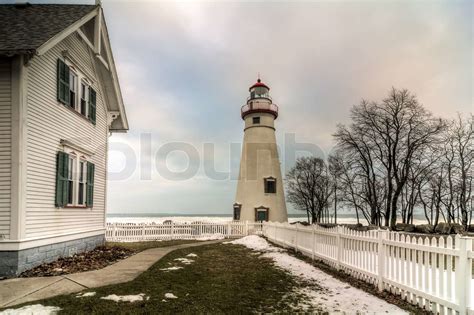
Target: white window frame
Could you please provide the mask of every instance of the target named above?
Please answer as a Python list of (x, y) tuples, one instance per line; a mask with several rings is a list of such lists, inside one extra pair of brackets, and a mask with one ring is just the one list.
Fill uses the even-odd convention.
[[(70, 105), (68, 105), (72, 108), (77, 109), (77, 102), (78, 96), (77, 98), (78, 90), (78, 81), (79, 77), (75, 69), (71, 66), (70, 65), (69, 78), (69, 92), (68, 90), (70, 101)], [(74, 94), (74, 98), (71, 98), (71, 92), (75, 93)], [(72, 102), (74, 102), (74, 106), (72, 106)]]
[(74, 169), (76, 168), (77, 162), (76, 155), (72, 153), (70, 153), (68, 157), (68, 190), (69, 194), (71, 194), (70, 189), (71, 188), (70, 183), (72, 180), (72, 189), (73, 187), (72, 194), (72, 202), (68, 202), (71, 195), (68, 195), (68, 201), (67, 206), (74, 206), (75, 200), (75, 188), (74, 190), (75, 184), (75, 177), (76, 175)]
[[(90, 85), (86, 79), (85, 78), (81, 78), (80, 83), (80, 93), (78, 107), (78, 112), (83, 115), (83, 116), (88, 117), (89, 111), (89, 93)], [(85, 112), (83, 113), (81, 112), (82, 100), (86, 101), (85, 102)], [(82, 88), (84, 85), (84, 91)]]
[[(78, 171), (77, 186), (77, 205), (80, 206), (86, 206), (86, 202), (87, 182), (87, 160), (83, 157), (81, 157), (78, 162), (78, 166), (77, 171)], [(82, 183), (82, 203), (80, 203), (79, 197), (81, 188), (80, 186)], [(81, 176), (81, 170), (82, 172), (82, 179)], [(81, 163), (82, 165), (82, 171), (81, 168)]]
[[(74, 93), (74, 107), (70, 105), (72, 101), (70, 98), (70, 103), (69, 107), (77, 112), (86, 118), (88, 118), (89, 112), (89, 90), (92, 84), (86, 75), (82, 72), (78, 70), (78, 68), (69, 60), (67, 59), (63, 62), (68, 66), (70, 71), (69, 84), (70, 85), (69, 89), (69, 96), (71, 89)], [(84, 84), (86, 88), (85, 93), (86, 93), (85, 97), (86, 103), (85, 114), (81, 113), (82, 86)], [(71, 76), (75, 76), (74, 90), (72, 90), (71, 80)]]
[[(68, 153), (69, 157), (68, 164), (72, 159), (72, 170), (69, 169), (69, 163), (68, 166), (68, 186), (70, 180), (71, 170), (72, 172), (72, 203), (68, 203), (66, 207), (73, 207), (86, 208), (87, 192), (87, 162), (90, 161), (90, 157), (76, 149), (64, 147), (64, 152)], [(81, 162), (83, 163), (84, 171), (82, 180), (83, 186), (83, 203), (79, 205), (79, 201), (80, 177), (80, 170)]]

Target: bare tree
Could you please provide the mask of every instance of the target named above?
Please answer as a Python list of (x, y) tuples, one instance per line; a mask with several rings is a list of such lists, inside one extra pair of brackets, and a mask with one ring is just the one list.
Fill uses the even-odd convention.
[[(379, 209), (380, 192), (378, 183), (379, 179), (375, 156), (368, 135), (356, 124), (352, 124), (350, 129), (340, 124), (335, 135), (334, 135), (338, 142), (339, 155), (345, 159), (344, 171), (347, 183), (352, 183), (347, 188), (346, 192), (350, 195), (352, 203), (356, 211), (363, 211), (367, 205), (370, 212), (370, 224), (377, 224), (379, 220), (380, 208)], [(360, 183), (361, 187), (355, 187), (354, 183)]]
[(471, 204), (474, 169), (474, 117), (472, 114), (469, 118), (463, 119), (459, 114), (457, 118), (451, 122), (445, 139), (446, 143), (445, 150), (445, 158), (448, 168), (448, 174), (447, 178), (448, 182), (448, 193), (445, 198), (445, 204), (448, 210), (449, 220), (459, 221), (466, 229), (470, 223), (471, 213)]
[(295, 166), (289, 171), (286, 177), (287, 187), (287, 198), (298, 210), (306, 211), (312, 223), (321, 222), (328, 219), (328, 210), (333, 192), (330, 174), (327, 165), (324, 160), (314, 157), (303, 157), (297, 159)]
[(333, 185), (333, 193), (334, 215), (334, 223), (337, 224), (338, 199), (340, 191), (338, 184), (339, 183), (339, 179), (343, 174), (344, 170), (343, 169), (343, 162), (341, 157), (336, 155), (330, 155), (328, 159), (328, 166), (329, 172), (331, 176), (331, 180)]
[[(371, 223), (376, 223), (379, 203), (381, 192), (385, 201), (384, 224), (392, 227), (396, 224), (398, 209), (401, 202), (401, 197), (407, 183), (413, 175), (412, 166), (420, 156), (426, 147), (436, 141), (443, 130), (445, 125), (442, 120), (433, 118), (432, 114), (419, 104), (415, 97), (406, 90), (397, 90), (393, 88), (387, 97), (381, 103), (364, 101), (352, 109), (351, 114), (352, 124), (348, 127), (340, 125), (335, 135), (339, 148), (357, 156), (360, 162), (352, 167), (360, 168), (366, 179), (365, 185), (371, 208)], [(384, 179), (384, 189), (380, 190), (377, 179), (381, 177)]]

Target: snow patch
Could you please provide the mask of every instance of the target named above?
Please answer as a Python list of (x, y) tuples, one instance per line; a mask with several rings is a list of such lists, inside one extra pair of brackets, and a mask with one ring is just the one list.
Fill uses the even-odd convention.
[(270, 244), (264, 239), (258, 236), (248, 236), (228, 243), (233, 244), (240, 244), (256, 251), (264, 252), (262, 257), (272, 259), (276, 266), (287, 271), (292, 275), (303, 280), (316, 284), (318, 288), (307, 287), (298, 292), (304, 294), (307, 298), (301, 308), (312, 306), (325, 312), (334, 313), (352, 314), (356, 313), (371, 314), (379, 314), (383, 313), (392, 314), (408, 314), (396, 306), (356, 288), (325, 273), (312, 265), (292, 256), (280, 249)]
[(194, 262), (195, 261), (190, 259), (184, 258), (177, 258), (173, 260), (178, 261), (184, 264), (188, 265)]
[(282, 249), (275, 247), (271, 245), (264, 239), (263, 238), (256, 235), (251, 235), (232, 241), (223, 243), (226, 244), (233, 244), (242, 245), (246, 246), (246, 247), (256, 251), (267, 252), (278, 252), (283, 251)]
[(176, 299), (179, 298), (172, 293), (165, 293), (165, 298), (168, 299)]
[(57, 312), (61, 310), (61, 308), (53, 306), (44, 306), (40, 304), (36, 304), (34, 305), (30, 305), (26, 306), (16, 309), (7, 309), (1, 312), (0, 313), (0, 314), (5, 315), (50, 315), (57, 314)]
[(125, 295), (121, 296), (113, 294), (105, 297), (101, 297), (101, 299), (107, 300), (111, 300), (117, 302), (132, 302), (143, 301), (145, 297), (146, 298), (149, 299), (142, 293), (141, 293), (137, 295)]
[(193, 253), (189, 253), (191, 254), (186, 255), (186, 257), (198, 257), (198, 255)]
[(171, 266), (173, 267), (163, 268), (159, 270), (166, 271), (171, 271), (176, 270), (183, 269), (183, 267), (177, 266)]
[(213, 234), (203, 234), (199, 237), (196, 238), (196, 240), (201, 241), (218, 240), (224, 239), (224, 235), (220, 233), (217, 233)]
[(76, 295), (77, 298), (87, 297), (91, 297), (96, 295), (96, 292), (87, 292), (80, 294)]

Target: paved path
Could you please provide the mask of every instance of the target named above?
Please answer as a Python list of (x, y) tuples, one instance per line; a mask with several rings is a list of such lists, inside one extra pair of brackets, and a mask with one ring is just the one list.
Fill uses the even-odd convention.
[(177, 249), (206, 245), (222, 242), (222, 240), (193, 243), (166, 247), (148, 249), (116, 263), (99, 270), (78, 273), (60, 276), (46, 277), (19, 278), (4, 280), (0, 281), (0, 308), (51, 297), (58, 295), (74, 293), (86, 289), (127, 282), (131, 281), (167, 254)]

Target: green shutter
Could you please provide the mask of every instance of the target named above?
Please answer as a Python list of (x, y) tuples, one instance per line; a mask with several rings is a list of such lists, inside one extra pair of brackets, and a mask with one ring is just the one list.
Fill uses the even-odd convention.
[(68, 66), (60, 59), (58, 59), (57, 64), (57, 97), (58, 101), (66, 105), (70, 105), (69, 85), (69, 66)]
[(94, 188), (94, 184), (95, 166), (93, 163), (87, 162), (87, 181), (86, 186), (87, 184), (86, 193), (86, 203), (87, 207), (93, 207)]
[(89, 90), (89, 120), (94, 124), (96, 124), (96, 91), (90, 87)]
[(56, 176), (56, 184), (55, 207), (63, 207), (67, 205), (68, 193), (68, 183), (67, 179), (68, 173), (69, 156), (67, 153), (59, 151), (57, 155)]

